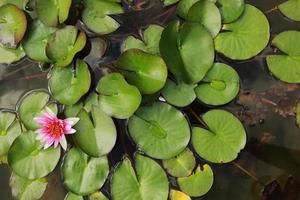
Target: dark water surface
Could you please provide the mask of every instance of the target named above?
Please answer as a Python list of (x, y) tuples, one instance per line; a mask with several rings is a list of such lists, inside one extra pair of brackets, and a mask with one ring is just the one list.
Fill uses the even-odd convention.
[[(228, 64), (237, 70), (241, 78), (242, 86), (242, 92), (236, 101), (223, 107), (239, 116), (247, 130), (248, 141), (246, 149), (242, 151), (238, 159), (233, 163), (219, 165), (213, 164), (215, 180), (212, 190), (204, 197), (193, 199), (216, 200), (249, 200), (264, 199), (263, 190), (267, 200), (299, 200), (300, 183), (300, 129), (296, 125), (292, 110), (288, 113), (287, 108), (293, 107), (295, 103), (300, 97), (300, 85), (288, 85), (276, 80), (269, 74), (264, 57), (275, 50), (269, 46), (259, 55), (251, 60), (240, 62), (231, 61), (218, 54), (217, 60)], [(24, 59), (16, 65), (8, 66), (0, 66), (0, 108), (14, 109), (19, 98), (27, 91), (38, 88), (47, 88), (47, 80), (46, 73), (41, 71), (38, 65)], [(116, 146), (109, 156), (111, 166), (119, 162), (125, 153), (132, 155), (136, 148), (126, 135), (126, 129), (123, 121), (115, 121), (118, 126), (118, 140)], [(267, 14), (271, 27), (271, 33), (272, 37), (285, 30), (300, 30), (300, 23), (292, 22), (281, 15), (279, 10)], [(59, 169), (55, 173), (48, 177), (49, 184), (47, 190), (42, 199), (47, 200), (63, 200), (66, 192), (61, 184)], [(11, 171), (7, 165), (0, 165), (0, 200), (13, 200), (8, 183)], [(98, 39), (93, 41), (95, 51), (88, 59), (89, 64), (94, 69), (97, 77), (106, 71), (98, 67), (97, 56), (101, 57), (106, 45)], [(267, 0), (246, 1), (256, 6), (265, 13), (283, 1)], [(208, 109), (196, 101), (191, 107), (182, 110), (189, 116), (191, 124), (197, 124), (196, 120), (189, 110), (192, 109), (199, 114)], [(106, 63), (119, 55), (119, 42), (114, 42), (107, 48), (113, 53), (106, 53), (105, 58), (101, 63)], [(102, 191), (107, 194), (109, 193), (109, 181)], [(170, 180), (171, 185), (176, 188), (175, 180)], [(197, 158), (198, 162), (202, 163), (201, 158)], [(141, 17), (137, 20), (145, 20)], [(277, 105), (282, 105), (279, 109)]]

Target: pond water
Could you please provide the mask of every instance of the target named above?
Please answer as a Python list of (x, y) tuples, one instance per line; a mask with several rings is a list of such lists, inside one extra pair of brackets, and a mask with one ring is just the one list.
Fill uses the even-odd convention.
[[(214, 172), (215, 181), (212, 189), (205, 197), (193, 199), (218, 200), (254, 200), (258, 199), (279, 200), (296, 200), (300, 199), (300, 146), (300, 128), (296, 127), (295, 118), (292, 114), (292, 108), (300, 97), (300, 86), (284, 84), (276, 80), (269, 74), (265, 61), (265, 55), (275, 50), (269, 46), (259, 55), (251, 60), (240, 62), (235, 62), (218, 55), (216, 60), (229, 64), (237, 70), (241, 78), (242, 84), (242, 90), (237, 100), (223, 108), (235, 113), (244, 123), (247, 133), (247, 147), (241, 153), (236, 161), (228, 164), (212, 165)], [(27, 91), (38, 88), (47, 88), (47, 74), (41, 71), (38, 65), (26, 59), (16, 65), (8, 66), (0, 66), (0, 108), (14, 109), (19, 98)], [(102, 56), (105, 45), (102, 40), (93, 40), (93, 44), (96, 49), (93, 54), (86, 59), (94, 70), (98, 78), (104, 71), (103, 64), (109, 62), (119, 55), (120, 44), (118, 40), (110, 44), (104, 60), (99, 64), (96, 58)], [(116, 146), (109, 156), (111, 167), (118, 163), (125, 153), (131, 155), (135, 152), (135, 147), (126, 135), (125, 121), (114, 121), (118, 126), (118, 140)], [(279, 11), (274, 11), (266, 14), (271, 25), (271, 37), (285, 30), (300, 30), (300, 23), (292, 22), (281, 15)], [(42, 198), (44, 200), (62, 200), (67, 193), (61, 184), (59, 170), (48, 178), (49, 184), (46, 192)], [(10, 173), (9, 167), (5, 165), (0, 165), (0, 200), (9, 200), (13, 199), (8, 185)], [(265, 13), (281, 2), (273, 0), (248, 0), (247, 2), (256, 6)], [(199, 114), (208, 109), (198, 102), (194, 102), (191, 106), (182, 110), (189, 116), (190, 124), (197, 124), (196, 118), (192, 115), (191, 110)], [(109, 194), (109, 182), (107, 182), (103, 189), (104, 194)], [(170, 180), (171, 186), (177, 187), (174, 180)], [(158, 14), (161, 10), (146, 11)], [(142, 15), (135, 21), (143, 21)], [(201, 158), (197, 158), (198, 162), (202, 162)]]

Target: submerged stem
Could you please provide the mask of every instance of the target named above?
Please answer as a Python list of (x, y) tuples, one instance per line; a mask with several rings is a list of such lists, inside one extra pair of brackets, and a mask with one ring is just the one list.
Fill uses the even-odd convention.
[(248, 170), (246, 169), (238, 163), (234, 161), (232, 162), (233, 166), (234, 166), (238, 169), (243, 172), (253, 180), (256, 182), (260, 183), (260, 184), (264, 186), (266, 185), (262, 182), (253, 174)]

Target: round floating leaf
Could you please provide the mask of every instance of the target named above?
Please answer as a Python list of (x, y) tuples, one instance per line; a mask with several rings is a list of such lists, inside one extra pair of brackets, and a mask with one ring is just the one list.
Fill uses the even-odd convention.
[(300, 21), (300, 11), (299, 13), (300, 7), (300, 1), (298, 0), (287, 0), (287, 1), (283, 3), (278, 6), (279, 10), (286, 16), (291, 19), (295, 21)]
[(180, 107), (184, 107), (189, 105), (195, 100), (196, 96), (194, 89), (196, 86), (196, 84), (187, 84), (181, 81), (178, 81), (178, 83), (175, 82), (169, 79), (168, 79), (166, 84), (162, 91), (162, 94), (166, 101), (171, 104)]
[(0, 111), (0, 157), (6, 157), (7, 154), (9, 149), (13, 142), (21, 133), (21, 129), (20, 124), (18, 120), (14, 120), (16, 119), (16, 115), (17, 114), (6, 111)]
[(202, 196), (207, 193), (210, 189), (212, 187), (214, 178), (213, 176), (213, 172), (210, 166), (206, 164), (201, 167), (200, 165), (196, 170), (195, 173), (188, 177), (178, 178), (177, 182), (181, 190), (192, 197), (197, 197)]
[(23, 11), (16, 6), (12, 4), (7, 4), (0, 7), (0, 43), (1, 43), (5, 46), (11, 48), (15, 48), (17, 45), (22, 39), (25, 33), (27, 25), (27, 22), (26, 17)]
[(117, 135), (116, 128), (112, 119), (103, 112), (99, 107), (93, 106), (91, 112), (91, 117), (86, 110), (82, 109), (77, 116), (81, 119), (76, 125), (75, 128), (77, 131), (74, 136), (76, 140), (76, 144), (86, 153), (91, 156), (97, 157), (108, 154), (114, 146), (116, 142)]
[(91, 200), (109, 200), (104, 194), (100, 192), (95, 192), (97, 193), (90, 194), (88, 199)]
[(164, 5), (168, 6), (176, 3), (181, 0), (163, 0), (164, 4)]
[(164, 30), (160, 42), (160, 48), (161, 54), (165, 61), (170, 71), (175, 75), (178, 80), (182, 80), (187, 83), (196, 83), (203, 79), (205, 75), (212, 65), (214, 60), (214, 47), (212, 37), (210, 33), (199, 23), (186, 23), (180, 27), (179, 21), (172, 21)]
[(167, 200), (169, 187), (169, 183), (167, 177), (165, 173), (158, 163), (151, 159), (138, 154), (135, 157), (135, 171), (130, 161), (127, 157), (118, 165), (112, 177), (111, 183), (111, 187), (112, 199), (117, 200)]
[(177, 6), (177, 14), (181, 17), (185, 19), (187, 18), (189, 9), (197, 2), (200, 0), (180, 0)]
[(191, 198), (187, 195), (184, 193), (183, 192), (171, 189), (170, 194), (170, 200), (191, 200)]
[(62, 67), (69, 65), (72, 61), (75, 55), (85, 47), (86, 41), (86, 36), (84, 32), (80, 32), (79, 35), (77, 28), (73, 26), (65, 26), (64, 28), (60, 29), (55, 32), (49, 37), (48, 42), (46, 48), (46, 54), (49, 59), (53, 61), (55, 66)]
[(224, 24), (222, 28), (223, 32), (218, 35), (215, 40), (215, 49), (219, 52), (232, 59), (237, 60), (243, 60), (248, 59), (256, 55), (262, 51), (267, 45), (269, 41), (270, 34), (270, 30), (269, 23), (267, 19), (263, 13), (258, 9), (252, 5), (246, 4), (245, 9), (241, 17), (237, 20), (229, 24)]
[(10, 64), (15, 62), (18, 61), (25, 56), (25, 53), (22, 46), (17, 47), (19, 48), (13, 49), (5, 47), (0, 43), (0, 64)]
[(106, 157), (102, 157), (96, 158), (90, 157), (79, 149), (77, 148), (72, 148), (66, 155), (62, 168), (63, 181), (68, 190), (76, 194), (81, 195), (87, 195), (92, 193), (96, 191), (102, 187), (107, 177), (109, 172), (109, 168), (108, 161)]
[(52, 69), (49, 81), (49, 88), (54, 98), (64, 105), (72, 105), (76, 103), (83, 95), (87, 93), (90, 87), (91, 83), (91, 77), (90, 72), (86, 63), (81, 60), (77, 60), (75, 70), (73, 64), (66, 67), (55, 67)]
[(239, 18), (242, 14), (245, 8), (245, 5), (244, 0), (218, 0), (217, 2), (219, 6), (220, 12), (224, 23), (230, 23), (234, 21)]
[(300, 127), (300, 102), (298, 102), (296, 110), (296, 121), (298, 126)]
[(58, 24), (62, 24), (68, 17), (69, 13), (69, 10), (71, 6), (72, 0), (35, 0), (36, 4), (36, 12), (38, 17), (45, 25), (50, 26), (57, 26)]
[(148, 155), (154, 158), (161, 159), (168, 159), (173, 157), (177, 155), (185, 149), (189, 142), (190, 138), (190, 128), (188, 123), (184, 115), (180, 111), (173, 107), (165, 103), (160, 102), (156, 102), (151, 105), (142, 107), (129, 119), (128, 127), (130, 135), (137, 145), (140, 148)]
[(22, 9), (24, 9), (29, 1), (30, 0), (0, 0), (0, 6), (7, 4), (13, 4), (19, 8)]
[(219, 10), (214, 3), (207, 0), (200, 0), (194, 4), (189, 10), (187, 15), (186, 20), (193, 22), (197, 22), (203, 24), (206, 29), (209, 30), (213, 37), (214, 37), (218, 34), (221, 29), (221, 15)]
[(117, 67), (126, 78), (129, 83), (135, 85), (139, 89), (142, 94), (151, 94), (155, 93), (164, 87), (167, 77), (168, 73), (166, 65), (162, 58), (158, 56), (146, 53), (144, 51), (137, 49), (130, 49), (122, 54), (119, 58), (116, 64)]
[(27, 56), (32, 59), (37, 61), (46, 62), (50, 62), (50, 61), (46, 55), (46, 47), (48, 40), (48, 39), (52, 33), (54, 33), (57, 29), (52, 27), (48, 27), (44, 25), (41, 21), (37, 20), (35, 20), (30, 26), (27, 34), (22, 42), (25, 51)]
[(196, 164), (195, 158), (192, 152), (188, 149), (186, 149), (181, 153), (173, 158), (167, 160), (163, 160), (163, 165), (169, 174), (175, 177), (185, 177), (190, 175), (194, 169)]
[(283, 81), (290, 83), (300, 83), (300, 32), (296, 31), (285, 31), (276, 36), (271, 43), (287, 55), (271, 55), (267, 57), (267, 61), (268, 67), (274, 76)]
[(99, 82), (97, 88), (98, 93), (99, 91), (99, 105), (102, 110), (109, 115), (119, 119), (124, 119), (128, 118), (133, 115), (133, 114), (138, 108), (141, 102), (141, 95), (139, 91), (135, 86), (129, 85), (121, 74), (117, 73), (113, 73), (103, 77)]
[(51, 147), (47, 149), (43, 149), (43, 144), (36, 139), (36, 134), (32, 132), (27, 132), (20, 135), (13, 143), (8, 153), (8, 162), (14, 173), (22, 177), (29, 179), (35, 179), (43, 177), (47, 175), (53, 171), (57, 164), (59, 160), (60, 156), (60, 148), (55, 148)]
[(241, 122), (232, 114), (226, 111), (222, 110), (211, 110), (203, 115), (203, 120), (209, 128), (209, 130), (202, 128), (194, 127), (192, 137), (192, 143), (195, 150), (201, 157), (208, 161), (216, 163), (226, 163), (234, 160), (237, 156), (241, 149), (245, 148), (246, 140), (246, 135), (245, 130)]
[(123, 51), (134, 48), (143, 50), (144, 51), (152, 54), (156, 54), (158, 55), (160, 54), (159, 47), (159, 43), (163, 29), (163, 27), (156, 25), (151, 25), (144, 31), (143, 36), (143, 41), (140, 40), (135, 38), (132, 36), (127, 37), (124, 42), (123, 47)]
[[(34, 121), (34, 118), (39, 116), (46, 106), (50, 106), (48, 104), (50, 99), (50, 95), (47, 92), (39, 90), (35, 90), (28, 93), (24, 95), (19, 104), (18, 109), (19, 115), (21, 120), (26, 127), (27, 129), (34, 130), (35, 130), (41, 127)], [(51, 110), (55, 113), (57, 112), (57, 108), (55, 104), (52, 104)]]
[(82, 15), (82, 19), (85, 24), (88, 28), (94, 32), (101, 34), (107, 34), (115, 31), (120, 26), (118, 22), (108, 15), (115, 14), (120, 14), (124, 12), (123, 8), (120, 4), (113, 1), (99, 0), (84, 0), (85, 6), (85, 8)]
[(44, 178), (37, 179), (33, 180), (29, 180), (18, 176), (15, 174), (13, 172), (10, 178), (10, 182), (9, 184), (12, 189), (12, 194), (16, 199), (23, 200), (37, 200), (41, 198), (45, 191), (47, 186), (47, 180)]
[(75, 194), (71, 192), (67, 192), (69, 193), (65, 196), (64, 200), (83, 200), (85, 199), (81, 196)]
[(239, 80), (239, 76), (235, 70), (229, 66), (225, 64), (219, 63), (215, 63), (212, 68), (207, 74), (203, 80), (198, 86), (195, 90), (197, 96), (199, 100), (200, 100), (206, 104), (211, 105), (222, 105), (230, 102), (235, 98), (239, 91), (240, 85)]

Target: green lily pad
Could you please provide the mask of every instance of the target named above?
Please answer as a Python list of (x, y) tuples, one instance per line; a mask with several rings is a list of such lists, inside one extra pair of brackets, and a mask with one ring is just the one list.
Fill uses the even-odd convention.
[(245, 9), (243, 13), (238, 20), (228, 24), (224, 24), (222, 28), (223, 32), (220, 33), (215, 39), (215, 48), (218, 52), (223, 54), (227, 57), (236, 60), (245, 60), (251, 58), (256, 55), (260, 53), (267, 45), (269, 41), (270, 33), (270, 28), (269, 23), (265, 15), (258, 9), (252, 5), (246, 4)]
[(16, 6), (12, 4), (7, 4), (0, 7), (0, 43), (9, 48), (15, 48), (17, 45), (22, 39), (25, 34), (27, 25), (27, 22), (26, 17), (23, 11)]
[(176, 3), (181, 0), (163, 0), (164, 5), (168, 6)]
[(88, 28), (94, 32), (101, 34), (108, 34), (113, 32), (119, 28), (119, 23), (111, 17), (108, 15), (115, 14), (120, 14), (124, 12), (122, 6), (118, 3), (114, 1), (100, 0), (84, 0), (85, 8), (82, 15), (82, 19), (85, 24)]
[(285, 31), (276, 36), (273, 40), (272, 44), (281, 50), (285, 55), (269, 55), (267, 58), (267, 64), (269, 69), (275, 77), (283, 81), (290, 83), (300, 83), (300, 31)]
[(97, 88), (97, 92), (99, 92), (99, 105), (102, 110), (110, 116), (120, 119), (126, 119), (133, 115), (133, 114), (138, 108), (141, 102), (141, 95), (138, 89), (134, 86), (128, 84), (122, 75), (118, 73), (112, 73), (105, 76), (99, 81)]
[(79, 32), (75, 26), (65, 26), (64, 28), (60, 29), (55, 32), (49, 37), (48, 42), (46, 48), (46, 54), (48, 58), (54, 62), (54, 66), (61, 67), (63, 67), (69, 65), (72, 61), (75, 55), (85, 47), (86, 41), (86, 36), (84, 32), (77, 33)]
[(208, 164), (204, 164), (206, 165), (200, 166), (196, 169), (195, 173), (188, 177), (178, 178), (177, 181), (179, 186), (181, 190), (187, 194), (192, 197), (198, 197), (202, 196), (208, 192), (211, 188), (213, 184), (214, 177), (213, 176), (213, 172), (211, 168)]
[(160, 48), (161, 54), (167, 65), (169, 69), (175, 76), (178, 80), (182, 80), (187, 83), (196, 83), (203, 79), (205, 75), (210, 68), (213, 64), (214, 58), (214, 47), (212, 37), (210, 33), (199, 23), (185, 23), (180, 27), (179, 21), (172, 21), (164, 30), (160, 42)]
[(64, 164), (63, 162), (62, 169), (63, 181), (68, 190), (78, 195), (82, 195), (82, 196), (90, 194), (96, 191), (102, 187), (107, 177), (109, 172), (109, 168), (108, 161), (106, 157), (102, 157), (96, 158), (90, 157), (79, 149), (77, 148), (71, 148), (64, 159)]
[(21, 45), (15, 49), (13, 49), (5, 47), (0, 43), (0, 64), (10, 64), (18, 61), (24, 57), (25, 55), (25, 53), (22, 46)]
[(10, 182), (9, 184), (12, 190), (12, 196), (19, 200), (38, 200), (41, 198), (45, 191), (47, 186), (47, 180), (44, 178), (37, 179), (33, 180), (29, 180), (18, 176), (15, 174), (13, 172), (10, 178)]
[(146, 53), (144, 51), (137, 49), (131, 49), (126, 51), (121, 55), (117, 61), (116, 66), (125, 77), (128, 82), (129, 83), (135, 86), (139, 89), (142, 94), (152, 94), (157, 92), (164, 87), (167, 77), (168, 73), (166, 65), (164, 61), (161, 57), (154, 55)]
[(86, 110), (82, 109), (77, 116), (81, 120), (74, 126), (77, 131), (75, 135), (76, 144), (86, 153), (91, 156), (95, 157), (99, 157), (108, 154), (113, 148), (116, 142), (117, 134), (116, 128), (114, 123), (112, 119), (103, 112), (99, 107), (93, 106), (91, 112), (91, 117)]
[(81, 196), (75, 194), (71, 192), (68, 192), (64, 199), (65, 200), (83, 200), (85, 199)]
[(148, 53), (153, 54), (159, 55), (160, 54), (159, 47), (159, 43), (163, 29), (164, 28), (158, 25), (150, 25), (143, 33), (143, 41), (139, 40), (132, 36), (127, 37), (124, 42), (123, 45), (123, 51), (127, 51), (126, 50), (135, 48), (136, 49), (140, 49)]
[(27, 132), (20, 135), (13, 143), (8, 153), (8, 163), (12, 169), (14, 173), (24, 178), (30, 179), (34, 179), (41, 178), (47, 175), (52, 172), (58, 163), (60, 156), (60, 148), (55, 148), (51, 147), (47, 149), (43, 149), (43, 145), (40, 141), (36, 139), (37, 134), (31, 132)]
[(211, 110), (204, 114), (202, 118), (203, 120), (209, 128), (209, 130), (202, 128), (194, 127), (192, 131), (192, 143), (195, 150), (201, 157), (208, 161), (215, 163), (225, 163), (233, 161), (237, 157), (239, 152), (245, 147), (246, 141), (246, 133), (244, 128), (242, 124), (234, 115), (229, 112), (222, 110)]
[(24, 9), (29, 1), (30, 0), (0, 0), (0, 6), (7, 4), (13, 4), (19, 8), (22, 9)]
[(88, 199), (91, 200), (110, 200), (101, 192), (96, 192), (94, 193), (90, 195), (89, 195)]
[(239, 76), (235, 70), (229, 66), (225, 64), (219, 63), (215, 63), (212, 68), (207, 74), (203, 80), (198, 86), (195, 90), (198, 99), (206, 104), (211, 105), (222, 105), (230, 102), (236, 97), (239, 92), (240, 86)]
[(217, 2), (219, 6), (220, 12), (224, 23), (230, 23), (238, 19), (242, 14), (245, 8), (245, 5), (244, 0), (218, 0)]
[(18, 120), (16, 120), (16, 114), (11, 112), (5, 111), (0, 111), (0, 157), (3, 157), (7, 155), (9, 149), (13, 142), (21, 133), (21, 128), (20, 124)]
[(49, 104), (50, 99), (50, 95), (46, 92), (41, 90), (33, 90), (24, 95), (24, 96), (20, 101), (17, 108), (19, 115), (20, 119), (27, 129), (31, 130), (35, 130), (41, 127), (34, 121), (34, 118), (39, 116), (45, 109), (46, 106), (50, 107), (53, 112), (55, 113), (57, 112), (57, 108), (56, 104)]
[(300, 127), (300, 102), (298, 102), (296, 109), (296, 121), (298, 126)]
[(278, 6), (279, 10), (287, 17), (292, 20), (296, 21), (300, 21), (300, 11), (299, 13), (300, 7), (300, 1), (298, 0), (287, 0), (287, 1), (283, 3)]
[(191, 198), (187, 195), (184, 193), (180, 191), (175, 190), (171, 189), (173, 190), (170, 190), (170, 194), (169, 197), (170, 195), (170, 200), (191, 200)]
[(190, 128), (187, 120), (181, 112), (175, 108), (165, 103), (160, 102), (156, 102), (151, 105), (139, 108), (137, 112), (129, 119), (128, 126), (129, 133), (132, 138), (137, 145), (142, 150), (148, 155), (154, 158), (161, 159), (169, 159), (177, 155), (185, 149), (189, 142), (190, 138)]
[(193, 5), (199, 1), (200, 0), (180, 0), (177, 6), (177, 14), (184, 19), (186, 19), (188, 15), (189, 10)]
[(68, 118), (72, 117), (76, 117), (79, 112), (80, 112), (83, 107), (83, 102), (79, 102), (73, 105), (67, 106), (66, 106), (64, 110), (65, 116)]
[(164, 171), (160, 166), (160, 165), (153, 160), (139, 154), (135, 154), (135, 170), (130, 161), (127, 157), (117, 166), (112, 177), (111, 184), (111, 189), (112, 199), (117, 200), (167, 200), (169, 187), (169, 183), (166, 175)]
[(68, 17), (69, 14), (69, 10), (71, 6), (72, 0), (35, 0), (36, 4), (36, 12), (39, 19), (47, 26), (57, 26), (58, 24), (62, 24)]
[(188, 148), (181, 153), (173, 158), (167, 160), (163, 160), (163, 165), (169, 174), (175, 177), (185, 177), (190, 175), (194, 169), (196, 164), (196, 161), (194, 155)]
[(189, 10), (187, 15), (186, 20), (193, 22), (197, 22), (203, 24), (204, 27), (207, 28), (213, 37), (214, 37), (220, 32), (221, 28), (221, 15), (219, 10), (215, 4), (216, 3), (211, 2), (207, 0), (200, 0), (194, 4)]
[(52, 27), (48, 27), (44, 25), (41, 21), (37, 20), (33, 21), (35, 22), (32, 22), (26, 35), (22, 43), (27, 56), (32, 59), (37, 61), (46, 62), (50, 62), (50, 61), (46, 54), (46, 47), (48, 40), (48, 39), (52, 33), (54, 33), (57, 29)]
[(76, 103), (80, 98), (88, 92), (91, 84), (91, 77), (90, 72), (86, 63), (81, 60), (77, 60), (75, 70), (73, 64), (66, 67), (55, 67), (52, 69), (49, 81), (49, 88), (54, 98), (61, 103), (65, 105), (72, 105)]
[(176, 106), (180, 107), (184, 107), (189, 105), (195, 100), (196, 96), (194, 89), (196, 86), (196, 84), (187, 84), (181, 81), (178, 81), (178, 83), (175, 82), (169, 79), (168, 79), (165, 86), (162, 91), (162, 95), (166, 100), (169, 103)]

